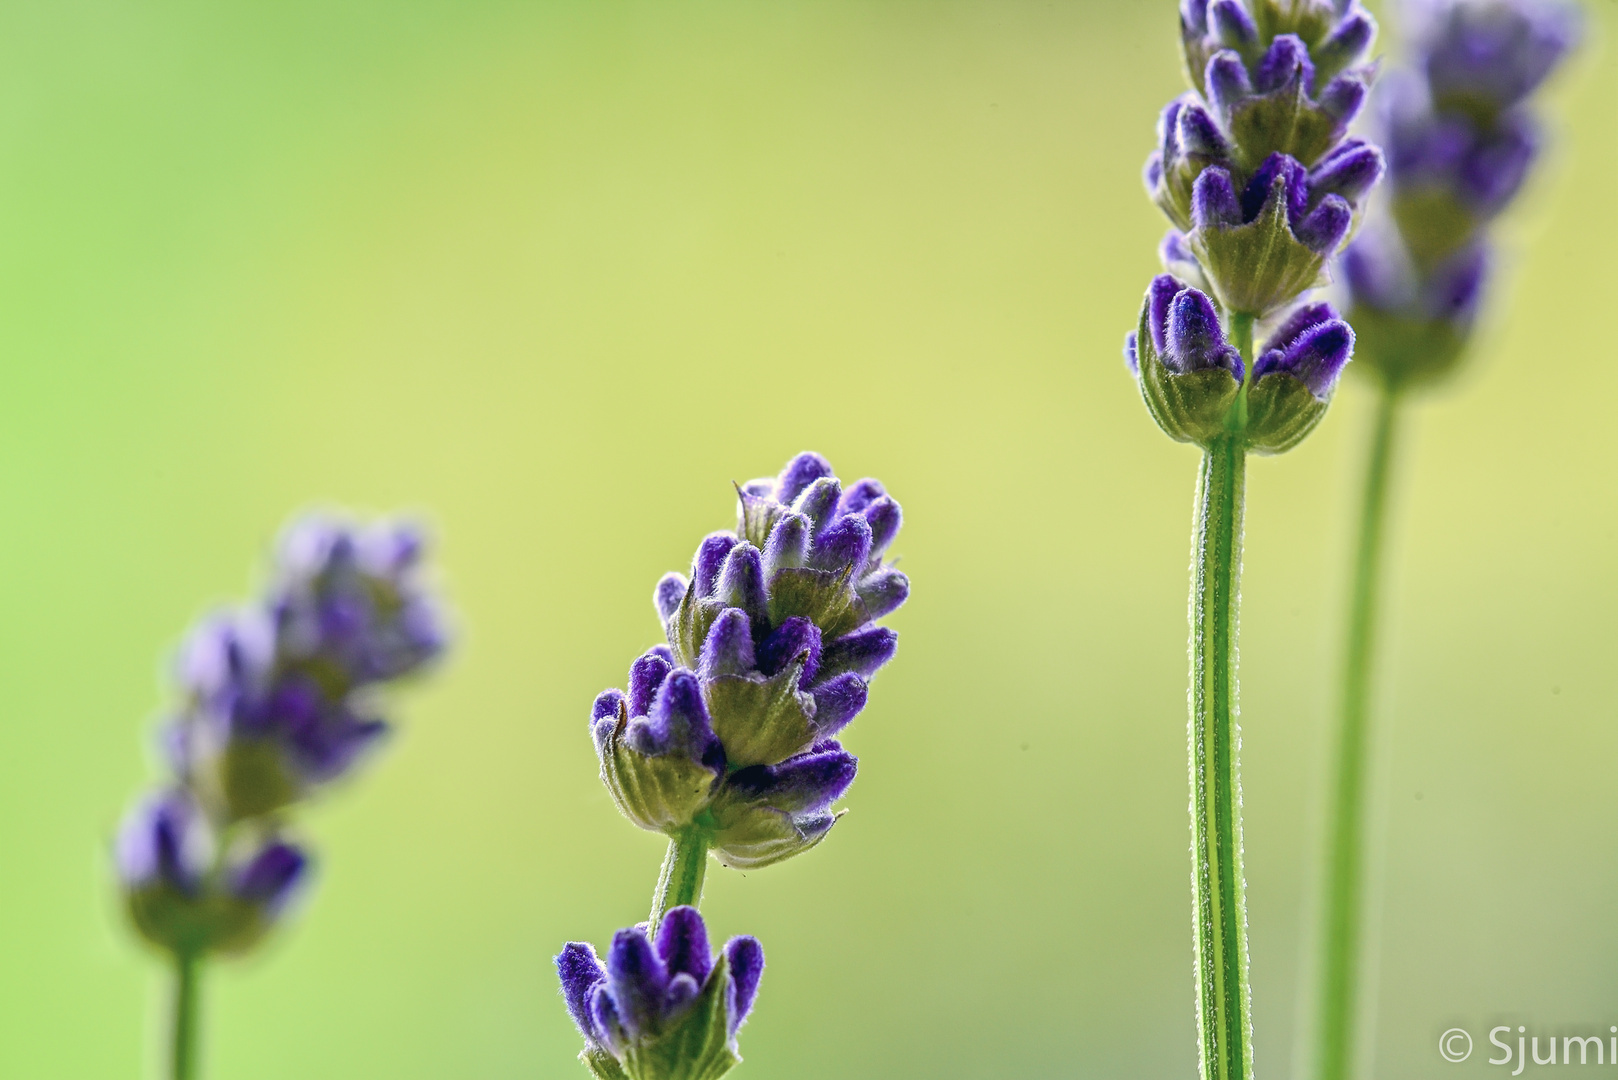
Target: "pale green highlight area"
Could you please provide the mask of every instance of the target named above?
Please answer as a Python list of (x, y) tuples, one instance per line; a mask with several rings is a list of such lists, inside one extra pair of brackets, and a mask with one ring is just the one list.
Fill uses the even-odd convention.
[[(730, 516), (730, 487), (812, 445), (850, 478), (879, 474), (906, 506), (899, 552), (915, 598), (891, 620), (904, 636), (847, 741), (863, 767), (842, 823), (814, 853), (744, 876), (710, 866), (703, 909), (715, 938), (756, 933), (770, 960), (737, 1077), (1191, 1076), (1195, 1061), (1185, 786), (1186, 558), (1197, 453), (1155, 429), (1120, 361), (1164, 225), (1138, 180), (1158, 107), (1180, 90), (1171, 3), (1143, 4), (110, 4), (68, 1), (0, 11), (0, 479), (9, 512), (0, 539), (0, 1076), (154, 1076), (166, 971), (131, 944), (110, 894), (107, 847), (120, 812), (150, 779), (163, 659), (194, 615), (246, 592), (275, 528), (305, 504), (418, 509), (433, 525), (461, 640), (450, 665), (399, 701), (402, 732), (371, 769), (308, 818), (320, 862), (312, 900), (263, 957), (206, 976), (205, 1057), (212, 1077), (585, 1077), (549, 966), (559, 946), (644, 919), (666, 841), (620, 820), (595, 775), (588, 706), (657, 635), (651, 586)], [(1618, 636), (1618, 459), (1612, 454), (1615, 64), (1597, 47), (1554, 94), (1558, 149), (1511, 229), (1510, 312), (1494, 324), (1456, 393), (1411, 410), (1410, 467), (1400, 482), (1379, 718), (1388, 767), (1377, 1011), (1378, 1078), (1479, 1073), (1494, 1018), (1554, 1030), (1618, 1023), (1618, 726), (1609, 673)], [(1366, 391), (1351, 380), (1319, 430), (1297, 450), (1250, 466), (1241, 645), (1244, 819), (1257, 1073), (1285, 1073), (1294, 1042), (1305, 895)], [(1437, 1034), (1461, 1024), (1481, 1047), (1462, 1067), (1436, 1058)], [(1598, 37), (1614, 33), (1612, 6), (1590, 6)]]

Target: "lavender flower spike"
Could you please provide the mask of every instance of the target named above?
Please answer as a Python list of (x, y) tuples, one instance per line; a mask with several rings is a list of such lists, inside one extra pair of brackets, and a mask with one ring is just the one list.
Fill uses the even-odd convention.
[(870, 679), (895, 655), (897, 634), (874, 621), (899, 607), (909, 595), (908, 578), (884, 560), (902, 522), (900, 506), (876, 480), (863, 480), (845, 489), (821, 456), (807, 452), (790, 461), (779, 476), (739, 486), (739, 527), (702, 540), (689, 575), (667, 574), (654, 591), (654, 604), (668, 639), (634, 662), (626, 693), (612, 689), (597, 697), (590, 725), (605, 784), (622, 812), (639, 826), (680, 839), (695, 835), (727, 865), (744, 869), (769, 865), (817, 845), (837, 819), (830, 807), (852, 784), (858, 762), (834, 738), (865, 707)]
[(568, 943), (555, 960), (566, 1005), (586, 1044), (580, 1057), (598, 1080), (717, 1080), (741, 1061), (736, 1037), (754, 1002), (763, 969), (763, 952), (756, 939), (746, 936), (732, 937), (717, 956), (710, 954), (706, 926), (694, 906), (678, 906), (668, 910), (653, 940), (641, 926), (616, 933), (604, 965), (589, 943)]
[(1416, 17), (1411, 54), (1378, 91), (1375, 116), (1388, 153), (1389, 211), (1383, 224), (1358, 238), (1343, 257), (1351, 320), (1360, 332), (1367, 370), (1391, 384), (1429, 382), (1448, 374), (1463, 353), (1488, 273), (1488, 225), (1513, 199), (1527, 179), (1541, 142), (1539, 128), (1527, 100), (1576, 43), (1580, 21), (1576, 7), (1551, 0), (1424, 0), (1412, 6)]
[(1228, 314), (1264, 318), (1289, 306), (1307, 290), (1324, 283), (1324, 267), (1348, 235), (1361, 203), (1382, 174), (1381, 151), (1363, 141), (1346, 139), (1347, 128), (1364, 103), (1375, 69), (1363, 61), (1377, 32), (1375, 22), (1356, 0), (1185, 0), (1181, 6), (1182, 51), (1192, 89), (1164, 109), (1158, 124), (1158, 147), (1147, 163), (1146, 182), (1153, 198), (1185, 237), (1164, 255), (1169, 270), (1205, 288)]
[(372, 713), (365, 691), (421, 670), (442, 652), (446, 641), (440, 613), (419, 580), (420, 535), (407, 525), (360, 527), (316, 516), (295, 524), (284, 536), (270, 593), (259, 605), (207, 621), (193, 634), (182, 652), (179, 674), (187, 699), (168, 739), (177, 767), (217, 815), (228, 821), (263, 815), (295, 802), (349, 770), (387, 732), (387, 724)]

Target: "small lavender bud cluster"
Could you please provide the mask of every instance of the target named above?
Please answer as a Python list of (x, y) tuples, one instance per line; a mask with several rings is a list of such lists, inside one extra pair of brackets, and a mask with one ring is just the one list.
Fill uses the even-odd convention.
[[(1325, 265), (1349, 236), (1363, 201), (1385, 172), (1382, 151), (1364, 140), (1346, 138), (1347, 128), (1364, 104), (1375, 67), (1362, 62), (1376, 34), (1375, 20), (1353, 0), (1183, 0), (1180, 8), (1182, 57), (1193, 89), (1164, 108), (1144, 178), (1152, 196), (1174, 225), (1161, 244), (1160, 257), (1170, 273), (1153, 280), (1124, 354), (1154, 418), (1171, 437), (1205, 446), (1214, 440), (1238, 435), (1250, 449), (1274, 454), (1295, 445), (1319, 422), (1353, 348), (1354, 334), (1328, 305), (1310, 303), (1289, 311), (1307, 291), (1325, 283)], [(1245, 340), (1257, 321), (1271, 328), (1265, 346), (1246, 364), (1236, 341), (1238, 327)]]
[(120, 831), (116, 851), (119, 874), (134, 924), (151, 943), (185, 957), (250, 948), (271, 927), (304, 881), (308, 856), (282, 835), (284, 810), (349, 770), (388, 729), (370, 695), (379, 686), (421, 669), (444, 649), (439, 612), (419, 582), (421, 537), (410, 527), (384, 524), (364, 529), (321, 517), (298, 522), (283, 536), (270, 593), (261, 603), (205, 621), (182, 647), (178, 672), (183, 704), (163, 739), (176, 780), (130, 813)]
[(746, 870), (780, 861), (820, 843), (838, 817), (828, 809), (854, 781), (857, 762), (834, 738), (866, 704), (869, 680), (896, 653), (897, 633), (873, 621), (899, 607), (908, 596), (908, 579), (883, 560), (902, 523), (900, 507), (876, 480), (864, 479), (845, 490), (824, 458), (808, 452), (793, 459), (778, 477), (741, 485), (738, 529), (712, 534), (698, 546), (689, 577), (672, 572), (657, 584), (653, 600), (668, 640), (634, 661), (626, 691), (607, 690), (594, 702), (591, 730), (605, 783), (621, 811), (640, 827), (674, 836), (696, 827), (725, 864)]
[(1526, 101), (1576, 43), (1580, 23), (1575, 8), (1541, 0), (1428, 0), (1413, 5), (1412, 46), (1404, 69), (1392, 72), (1378, 91), (1377, 123), (1389, 157), (1388, 223), (1357, 238), (1342, 257), (1354, 324), (1363, 332), (1368, 369), (1391, 382), (1428, 382), (1451, 370), (1468, 340), (1491, 263), (1486, 228), (1520, 191), (1541, 144), (1539, 129)]
[(588, 943), (569, 943), (555, 960), (568, 1011), (585, 1038), (586, 1048), (581, 1057), (598, 1080), (716, 1080), (740, 1061), (736, 1037), (754, 1002), (764, 965), (763, 951), (755, 937), (731, 937), (717, 958), (710, 953), (705, 922), (693, 906), (677, 906), (666, 912), (653, 942), (642, 925), (622, 930), (615, 935), (604, 966)]

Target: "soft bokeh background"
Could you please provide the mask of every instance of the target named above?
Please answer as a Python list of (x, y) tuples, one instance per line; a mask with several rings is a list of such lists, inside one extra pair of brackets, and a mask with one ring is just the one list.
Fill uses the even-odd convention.
[[(366, 0), (232, 4), (58, 0), (0, 7), (0, 613), (0, 1075), (153, 1076), (163, 980), (119, 923), (106, 846), (122, 809), (157, 773), (150, 746), (168, 652), (193, 616), (250, 589), (279, 523), (309, 503), (417, 511), (431, 521), (461, 636), (452, 664), (398, 704), (403, 732), (371, 770), (306, 817), (322, 863), (313, 902), (266, 954), (211, 977), (207, 1054), (216, 1077), (584, 1077), (549, 965), (559, 944), (643, 919), (662, 844), (618, 818), (595, 776), (586, 709), (657, 636), (649, 589), (731, 514), (730, 481), (772, 471), (803, 447), (823, 449), (848, 479), (879, 474), (905, 503), (903, 648), (850, 737), (863, 769), (836, 834), (813, 855), (747, 877), (714, 869), (705, 906), (716, 933), (758, 933), (771, 964), (744, 1042), (746, 1077), (1193, 1076), (1183, 695), (1187, 544), (1195, 455), (1153, 429), (1118, 358), (1163, 227), (1137, 180), (1157, 108), (1179, 89), (1171, 3), (401, 3)], [(1596, 42), (1554, 90), (1558, 149), (1511, 228), (1510, 310), (1494, 319), (1466, 386), (1421, 409), (1401, 496), (1389, 673), (1377, 1077), (1488, 1071), (1437, 1059), (1440, 1030), (1519, 1021), (1545, 1033), (1618, 1024), (1618, 711), (1611, 685), (1618, 634), (1618, 470), (1612, 448), (1616, 70)], [(1242, 657), (1253, 973), (1260, 1071), (1288, 1074), (1297, 1034), (1302, 939), (1355, 457), (1368, 397), (1351, 379), (1324, 427), (1297, 452), (1252, 466)], [(1607, 2), (1591, 8), (1598, 39), (1615, 29)]]

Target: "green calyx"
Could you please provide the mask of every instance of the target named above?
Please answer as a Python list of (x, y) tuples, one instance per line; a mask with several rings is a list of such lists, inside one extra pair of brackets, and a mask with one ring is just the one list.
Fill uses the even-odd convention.
[(1228, 120), (1235, 162), (1249, 175), (1273, 153), (1287, 154), (1310, 168), (1342, 138), (1342, 124), (1339, 118), (1311, 100), (1299, 78), (1281, 90), (1249, 98), (1232, 107)]
[(1154, 346), (1148, 323), (1149, 305), (1143, 304), (1136, 337), (1139, 382), (1147, 408), (1161, 429), (1177, 441), (1193, 443), (1207, 450), (1216, 442), (1234, 437), (1244, 449), (1261, 454), (1280, 454), (1301, 442), (1322, 420), (1330, 402), (1317, 398), (1302, 381), (1285, 372), (1272, 372), (1253, 380), (1252, 316), (1237, 315), (1229, 318), (1231, 338), (1242, 354), (1248, 378), (1240, 383), (1225, 368), (1211, 368), (1179, 374), (1166, 367)]
[(1355, 367), (1373, 376), (1391, 388), (1418, 387), (1440, 382), (1451, 375), (1465, 353), (1471, 338), (1467, 330), (1450, 321), (1380, 311), (1358, 304), (1345, 315), (1354, 327), (1356, 334)]
[(618, 1057), (599, 1047), (588, 1047), (579, 1057), (597, 1080), (717, 1080), (742, 1061), (730, 1031), (728, 1003), (732, 982), (727, 958), (721, 954), (699, 994), (670, 1022), (665, 1022), (660, 1032), (644, 1033), (628, 1043)]
[(1324, 255), (1315, 252), (1298, 240), (1290, 227), (1286, 206), (1285, 178), (1277, 176), (1261, 211), (1253, 221), (1238, 226), (1202, 226), (1187, 234), (1187, 242), (1200, 264), (1216, 300), (1226, 311), (1251, 313), (1259, 318), (1292, 302), (1308, 290), (1327, 284)]
[(167, 884), (154, 884), (130, 891), (125, 899), (130, 918), (141, 935), (154, 946), (179, 956), (200, 957), (213, 953), (237, 954), (248, 950), (261, 939), (274, 923), (262, 905), (206, 889), (195, 895), (184, 892)]

